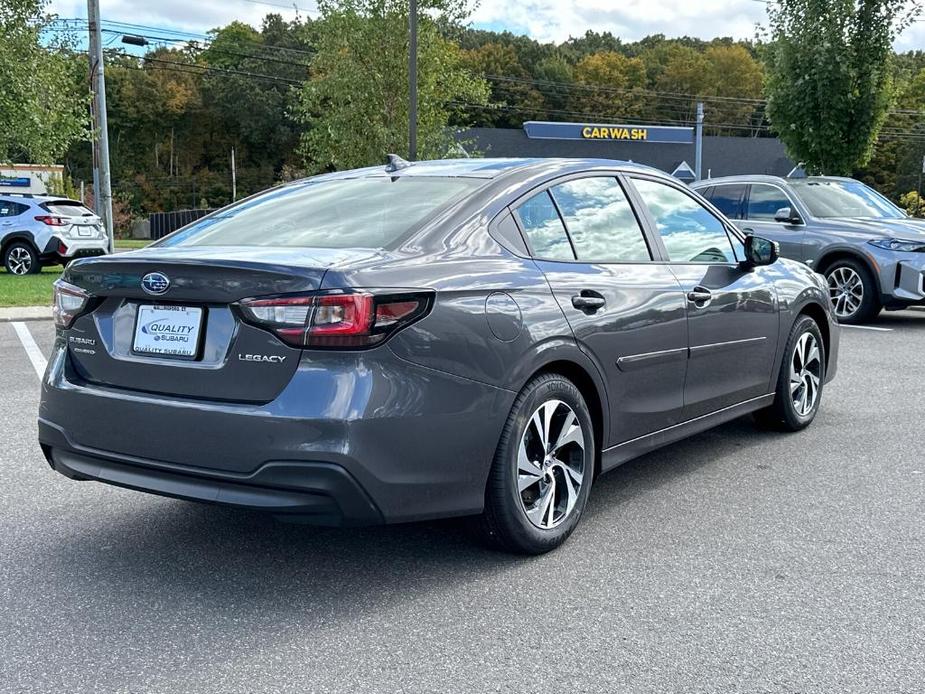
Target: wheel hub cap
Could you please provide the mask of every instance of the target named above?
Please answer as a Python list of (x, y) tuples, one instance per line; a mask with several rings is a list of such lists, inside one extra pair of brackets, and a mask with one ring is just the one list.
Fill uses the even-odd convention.
[(522, 506), (528, 518), (535, 526), (545, 529), (556, 527), (571, 514), (576, 505), (583, 481), (585, 469), (585, 449), (584, 434), (575, 412), (570, 406), (560, 400), (551, 400), (542, 404), (532, 415), (522, 436), (518, 450), (518, 488)]
[(808, 332), (802, 334), (796, 344), (791, 358), (790, 377), (790, 391), (794, 409), (800, 416), (804, 417), (811, 413), (817, 403), (823, 368), (819, 346), (815, 336)]
[(864, 289), (863, 282), (860, 276), (853, 268), (842, 266), (836, 268), (829, 273), (828, 278), (830, 297), (835, 314), (840, 318), (849, 318), (858, 312), (861, 307), (864, 297)]

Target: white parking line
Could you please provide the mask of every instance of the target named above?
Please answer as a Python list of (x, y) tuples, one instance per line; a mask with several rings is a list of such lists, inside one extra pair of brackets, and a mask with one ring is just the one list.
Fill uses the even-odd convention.
[(880, 327), (868, 326), (857, 325), (841, 324), (840, 327), (845, 328), (849, 328), (866, 330), (882, 332), (890, 332), (894, 329)]
[(40, 380), (43, 376), (47, 365), (47, 361), (24, 322), (12, 322), (11, 324), (17, 335), (35, 371)]

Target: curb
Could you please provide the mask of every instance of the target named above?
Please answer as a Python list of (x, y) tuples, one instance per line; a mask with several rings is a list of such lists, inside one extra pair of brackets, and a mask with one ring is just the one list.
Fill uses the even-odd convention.
[(8, 307), (0, 308), (0, 322), (51, 320), (53, 317), (53, 311), (51, 306), (30, 306), (26, 307)]

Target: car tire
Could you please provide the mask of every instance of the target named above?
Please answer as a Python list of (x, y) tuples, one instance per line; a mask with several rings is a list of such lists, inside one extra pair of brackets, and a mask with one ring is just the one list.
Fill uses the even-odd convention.
[(488, 542), (498, 548), (521, 554), (539, 554), (547, 552), (561, 545), (577, 526), (588, 499), (594, 475), (595, 439), (591, 417), (584, 399), (576, 386), (562, 375), (544, 374), (530, 381), (519, 394), (505, 424), (486, 486), (485, 508), (478, 527)]
[[(850, 258), (844, 258), (836, 261), (825, 270), (825, 275), (833, 308), (840, 323), (853, 324), (868, 322), (877, 316), (881, 309), (878, 286), (873, 275), (863, 262)], [(861, 291), (861, 297), (857, 296), (857, 291)]]
[(19, 276), (22, 276), (39, 272), (41, 268), (39, 257), (33, 246), (29, 243), (25, 241), (15, 241), (5, 248), (3, 256), (5, 267), (8, 273)]
[(814, 319), (802, 314), (792, 327), (785, 350), (775, 391), (775, 398), (772, 405), (755, 413), (755, 419), (762, 426), (779, 430), (794, 432), (804, 429), (814, 420), (821, 402), (825, 378), (825, 346), (819, 327)]

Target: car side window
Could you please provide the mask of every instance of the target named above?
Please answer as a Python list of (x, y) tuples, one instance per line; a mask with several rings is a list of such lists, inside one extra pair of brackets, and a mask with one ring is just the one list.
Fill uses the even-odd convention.
[(780, 209), (793, 206), (785, 193), (775, 186), (760, 184), (752, 184), (747, 207), (747, 216), (748, 220), (765, 221), (774, 221), (776, 212)]
[(515, 211), (535, 257), (554, 260), (574, 260), (575, 256), (564, 225), (548, 191), (543, 191), (524, 202)]
[(672, 186), (648, 179), (633, 178), (633, 183), (654, 221), (671, 262), (736, 263), (735, 255), (724, 223), (693, 197)]
[(578, 260), (590, 262), (647, 262), (652, 260), (642, 229), (618, 180), (613, 177), (598, 176), (569, 181), (553, 187), (551, 193), (561, 213), (567, 230), (571, 238)]
[(13, 217), (18, 216), (27, 210), (27, 206), (14, 202), (0, 201), (0, 217)]
[(710, 196), (706, 196), (714, 206), (730, 219), (742, 219), (742, 203), (745, 197), (746, 185), (731, 185), (718, 185), (713, 188)]

